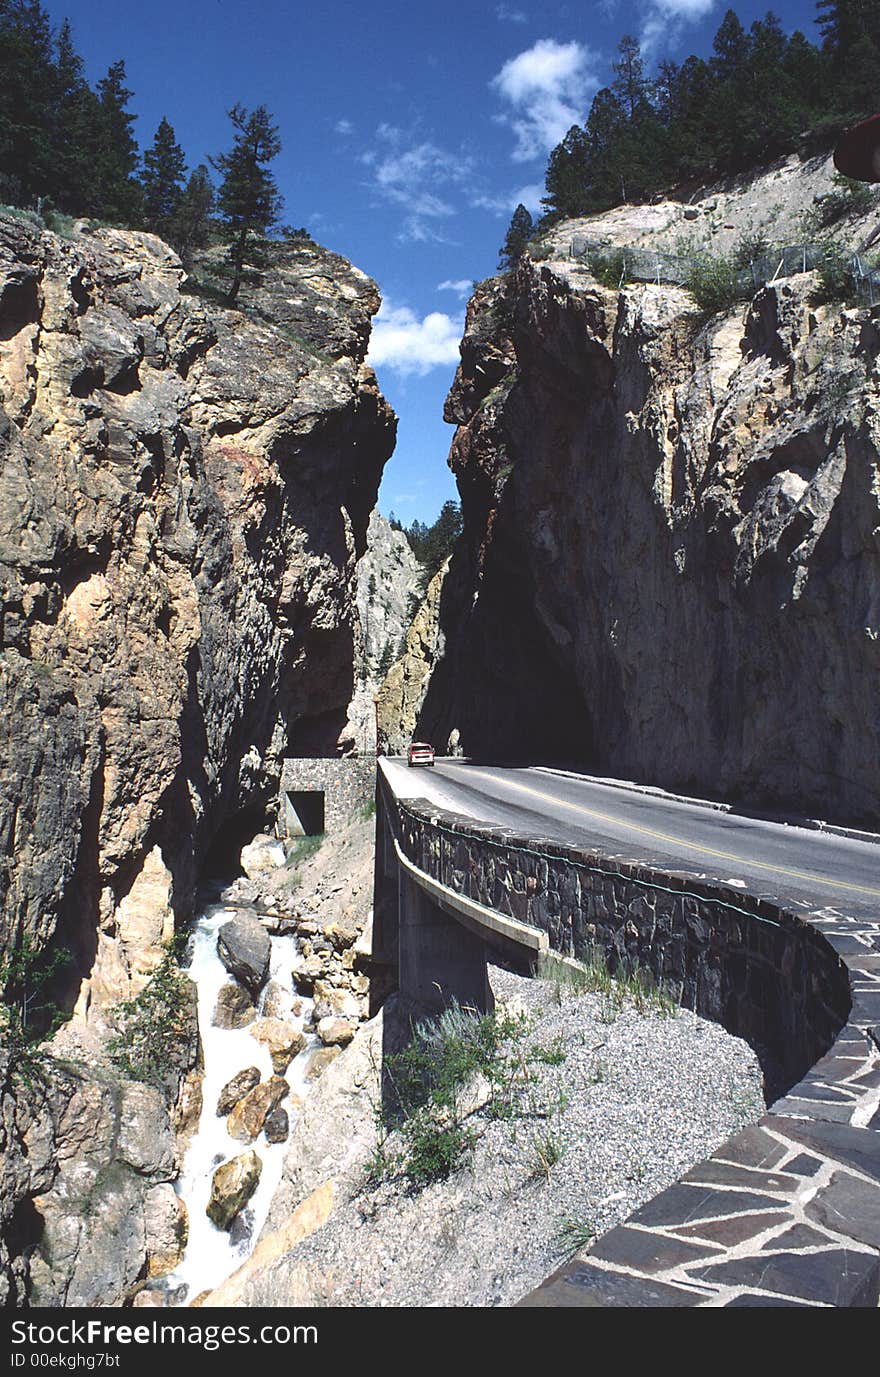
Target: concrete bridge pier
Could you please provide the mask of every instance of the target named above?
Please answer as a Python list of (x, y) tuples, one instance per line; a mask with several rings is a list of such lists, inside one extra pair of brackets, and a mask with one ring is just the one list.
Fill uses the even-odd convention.
[(399, 992), (405, 1006), (426, 1017), (438, 1014), (454, 1003), (481, 1013), (493, 1011), (494, 1001), (488, 978), (486, 942), (449, 915), (400, 867), (399, 872), (399, 930), (398, 934)]

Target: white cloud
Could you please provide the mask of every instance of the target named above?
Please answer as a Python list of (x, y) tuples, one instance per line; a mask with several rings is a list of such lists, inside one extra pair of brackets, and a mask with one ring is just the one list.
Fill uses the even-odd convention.
[(512, 156), (515, 161), (526, 161), (543, 156), (558, 144), (573, 124), (583, 122), (586, 117), (588, 100), (600, 85), (593, 70), (594, 56), (586, 46), (576, 41), (563, 44), (546, 37), (508, 61), (492, 80), (491, 85), (511, 111), (500, 116), (500, 120), (511, 127), (516, 137), (516, 145)]
[(473, 287), (473, 283), (471, 279), (448, 280), (448, 279), (438, 284), (437, 291), (451, 291), (463, 299), (469, 297)]
[(469, 157), (442, 149), (430, 141), (412, 142), (396, 127), (384, 123), (376, 130), (381, 146), (362, 155), (361, 161), (372, 170), (372, 186), (385, 200), (402, 208), (405, 214), (399, 238), (414, 241), (442, 240), (436, 222), (455, 215), (455, 208), (448, 198), (448, 190), (465, 184), (473, 173), (473, 161)]
[(690, 21), (698, 20), (708, 14), (716, 4), (716, 0), (652, 0), (653, 7), (668, 15)]
[(533, 214), (542, 211), (541, 199), (545, 192), (544, 183), (535, 183), (500, 193), (478, 193), (471, 196), (470, 205), (475, 208), (488, 210), (500, 217), (505, 215), (509, 216), (521, 203)]
[(535, 183), (520, 187), (518, 191), (514, 193), (513, 210), (520, 203), (533, 214), (542, 212), (541, 198), (546, 194), (544, 183)]
[(354, 131), (355, 127), (352, 121), (345, 118), (340, 118), (334, 125), (335, 132), (344, 136), (350, 136)]
[(495, 14), (499, 21), (505, 21), (517, 24), (526, 24), (528, 21), (528, 14), (522, 10), (517, 9), (504, 3), (501, 3), (496, 6)]
[(374, 319), (367, 361), (375, 368), (386, 366), (402, 376), (414, 375), (423, 376), (434, 368), (457, 365), (459, 358), (459, 343), (463, 329), (463, 319), (452, 317), (442, 312), (431, 312), (421, 319), (407, 306), (396, 307), (386, 300)]
[(697, 21), (709, 14), (716, 5), (717, 0), (651, 0), (640, 38), (643, 56), (651, 58), (675, 35), (679, 32), (683, 24)]

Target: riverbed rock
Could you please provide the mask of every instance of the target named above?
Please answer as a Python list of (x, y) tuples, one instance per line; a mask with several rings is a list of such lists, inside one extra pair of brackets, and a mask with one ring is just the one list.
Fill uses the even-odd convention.
[(256, 1008), (247, 991), (236, 982), (229, 982), (220, 988), (212, 1020), (214, 1026), (225, 1029), (237, 1029), (249, 1025), (256, 1016)]
[(167, 1293), (157, 1288), (146, 1287), (137, 1293), (132, 1301), (132, 1308), (165, 1308), (168, 1304)]
[(219, 929), (217, 945), (218, 955), (228, 971), (240, 981), (254, 998), (258, 995), (268, 976), (271, 951), (270, 938), (254, 914), (238, 914)]
[(328, 963), (317, 953), (306, 956), (301, 956), (294, 964), (292, 970), (292, 976), (297, 989), (308, 995), (312, 993), (316, 982), (326, 976)]
[(342, 1049), (338, 1046), (314, 1048), (309, 1052), (304, 1071), (304, 1078), (308, 1083), (317, 1080), (339, 1055)]
[(187, 1208), (170, 1183), (162, 1183), (152, 1188), (147, 1194), (144, 1201), (144, 1225), (149, 1277), (162, 1276), (173, 1270), (181, 1260), (188, 1239), (189, 1225)]
[(354, 994), (348, 989), (335, 987), (324, 981), (317, 981), (314, 988), (315, 1008), (315, 1017), (318, 1021), (327, 1017), (338, 1017), (357, 1021), (360, 1014), (360, 1007)]
[(356, 1029), (356, 1023), (340, 1018), (332, 1016), (328, 1016), (319, 1020), (317, 1026), (317, 1033), (322, 1042), (327, 1046), (344, 1047), (353, 1039)]
[(289, 1092), (290, 1087), (285, 1079), (274, 1076), (248, 1092), (235, 1106), (227, 1119), (227, 1128), (230, 1136), (244, 1142), (252, 1142), (261, 1131), (266, 1118)]
[(262, 1161), (255, 1151), (250, 1150), (219, 1166), (213, 1175), (210, 1199), (205, 1211), (214, 1224), (220, 1229), (229, 1230), (235, 1218), (248, 1202), (258, 1186), (262, 1170)]
[(249, 879), (254, 880), (265, 879), (286, 863), (286, 851), (282, 842), (271, 836), (264, 834), (259, 834), (249, 843), (242, 848), (240, 858), (241, 867)]
[(260, 1083), (260, 1070), (256, 1067), (250, 1067), (239, 1072), (226, 1083), (219, 1093), (216, 1112), (219, 1117), (228, 1115), (239, 1101)]
[(278, 981), (270, 980), (265, 987), (262, 1003), (262, 1012), (264, 1017), (289, 1021), (293, 1018), (301, 1016), (302, 1011), (302, 1001), (295, 996), (292, 991), (288, 989)]
[(282, 1075), (292, 1060), (306, 1045), (306, 1038), (302, 1031), (291, 1023), (275, 1018), (260, 1018), (250, 1028), (250, 1033), (257, 1041), (263, 1043), (269, 1050), (273, 1068), (277, 1075)]
[(264, 1123), (264, 1131), (267, 1142), (274, 1144), (286, 1141), (289, 1135), (289, 1117), (287, 1111), (279, 1106), (268, 1115)]

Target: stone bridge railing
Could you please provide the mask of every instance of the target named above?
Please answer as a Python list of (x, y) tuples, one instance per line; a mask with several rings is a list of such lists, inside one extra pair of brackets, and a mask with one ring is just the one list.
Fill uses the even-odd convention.
[(668, 872), (488, 826), (439, 811), (428, 803), (393, 800), (388, 790), (397, 841), (410, 863), (446, 888), (547, 934), (552, 951), (582, 959), (601, 946), (611, 967), (648, 967), (656, 978), (681, 991), (681, 1003), (751, 1041), (761, 1055), (773, 1103), (769, 1112), (558, 1271), (519, 1304), (531, 1306), (876, 1306), (880, 1297), (880, 923), (841, 918), (833, 909), (803, 913), (695, 874)]

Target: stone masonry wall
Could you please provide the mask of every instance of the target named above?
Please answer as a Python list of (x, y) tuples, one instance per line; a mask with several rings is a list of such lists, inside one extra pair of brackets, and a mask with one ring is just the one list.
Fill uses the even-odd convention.
[(375, 789), (376, 767), (375, 758), (287, 758), (282, 766), (280, 822), (284, 820), (284, 795), (300, 792), (324, 792), (324, 830), (329, 833), (345, 825), (357, 810), (373, 800)]
[(681, 1003), (760, 1047), (771, 1088), (778, 1093), (798, 1080), (829, 1045), (846, 1019), (850, 1004), (846, 967), (822, 933), (775, 905), (690, 875), (660, 874), (648, 868), (578, 851), (548, 840), (524, 838), (440, 813), (424, 814), (400, 805), (401, 846), (414, 863), (449, 887), (493, 909), (546, 931), (553, 950), (583, 961), (600, 947), (612, 970), (644, 968), (680, 994)]

